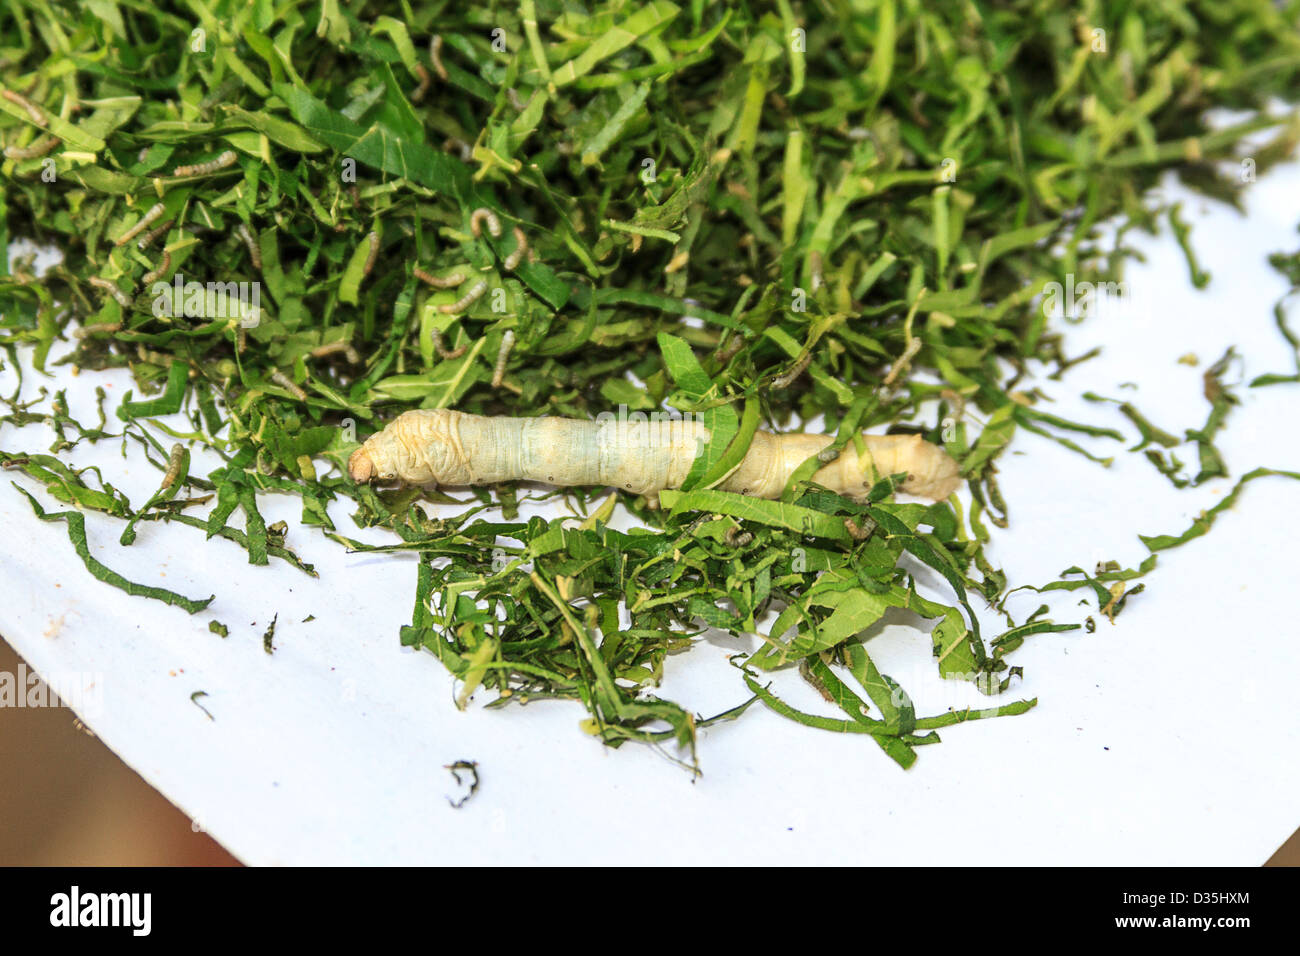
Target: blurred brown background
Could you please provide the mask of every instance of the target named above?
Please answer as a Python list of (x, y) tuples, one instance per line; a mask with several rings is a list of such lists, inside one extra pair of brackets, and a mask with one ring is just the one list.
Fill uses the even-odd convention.
[[(191, 821), (92, 736), (79, 727), (74, 714), (66, 708), (0, 708), (0, 766), (5, 767), (0, 792), (0, 854), (0, 865), (239, 865), (238, 861), (205, 834), (193, 832)], [(1269, 860), (1269, 865), (1300, 866), (1300, 830)], [(16, 674), (20, 657), (0, 639), (0, 670)]]

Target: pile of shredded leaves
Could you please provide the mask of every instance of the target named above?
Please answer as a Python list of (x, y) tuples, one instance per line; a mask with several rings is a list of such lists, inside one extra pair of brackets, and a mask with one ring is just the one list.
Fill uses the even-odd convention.
[[(14, 0), (0, 15), (3, 246), (20, 237), (59, 250), (61, 263), (37, 276), (29, 258), (6, 256), (0, 283), (0, 344), (18, 373), (44, 373), (55, 341), (90, 389), (94, 370), (128, 368), (139, 391), (91, 426), (69, 417), (65, 393), (8, 399), (0, 435), (36, 421), (55, 427), (53, 449), (5, 447), (0, 462), (72, 509), (35, 513), (64, 523), (89, 571), (109, 584), (198, 613), (209, 603), (129, 581), (88, 554), (83, 510), (120, 517), (125, 548), (140, 534), (219, 535), (245, 548), (253, 565), (283, 562), (315, 574), (258, 510), (267, 494), (299, 496), (303, 521), (350, 549), (418, 554), (413, 616), (399, 640), (434, 653), (470, 692), (495, 692), (494, 706), (549, 697), (581, 701), (600, 740), (675, 743), (693, 766), (696, 730), (761, 703), (805, 725), (868, 736), (904, 768), (948, 724), (1027, 711), (1034, 700), (997, 704), (1019, 672), (1007, 659), (1029, 636), (1081, 626), (1006, 613), (1007, 578), (985, 556), (991, 526), (1007, 524), (996, 462), (1021, 428), (1089, 453), (1070, 436), (1121, 441), (1121, 432), (1054, 417), (1022, 383), (1038, 368), (1057, 374), (1091, 355), (1069, 357), (1040, 297), (1052, 281), (1122, 282), (1126, 233), (1168, 221), (1186, 251), (1193, 282), (1203, 282), (1179, 213), (1148, 196), (1166, 170), (1205, 194), (1236, 203), (1245, 138), (1255, 174), (1293, 154), (1300, 123), (1277, 99), (1300, 88), (1300, 4), (1231, 0), (1124, 2), (838, 0), (761, 2), (524, 0), (515, 3), (217, 0), (179, 4)], [(406, 409), (448, 407), (481, 414), (590, 417), (619, 408), (698, 414), (712, 429), (703, 467), (661, 506), (602, 488), (563, 493), (582, 520), (520, 519), (519, 503), (560, 493), (513, 484), (450, 495), (353, 484), (342, 466), (358, 442)], [(843, 445), (864, 429), (923, 434), (958, 460), (970, 494), (930, 506), (895, 500), (891, 478), (858, 503), (811, 485), (811, 460), (775, 502), (710, 488), (742, 457), (755, 430), (815, 423)], [(924, 620), (939, 673), (993, 697), (989, 707), (919, 716), (903, 688), (876, 669), (863, 634), (894, 608)], [(711, 629), (761, 638), (734, 661), (746, 704), (705, 718), (656, 693), (666, 659)], [(1153, 463), (1179, 488), (1228, 474), (1213, 442), (1236, 400), (1218, 364), (1206, 375), (1207, 423), (1179, 439), (1125, 406)], [(157, 493), (137, 506), (99, 473), (61, 460), (79, 442), (128, 439), (164, 473)], [(1113, 617), (1163, 550), (1204, 533), (1241, 486), (1182, 535), (1144, 539), (1153, 553), (1139, 568), (1074, 568), (1046, 588), (1084, 589)], [(794, 667), (844, 713), (835, 719), (797, 710), (771, 691), (770, 671)], [(465, 291), (430, 287), (415, 272), (471, 274), (490, 290), (461, 310), (441, 310)], [(335, 529), (326, 507), (351, 498), (357, 526), (391, 531), (392, 545), (361, 544)], [(483, 206), (500, 216), (501, 236), (471, 230), (471, 212)], [(1006, 615), (1003, 633), (982, 633), (973, 601)], [(625, 533), (608, 526), (617, 501), (643, 525)], [(196, 446), (221, 456), (207, 476), (189, 469)], [(947, 591), (923, 597), (915, 576), (924, 566)], [(1186, 442), (1200, 469), (1186, 471), (1171, 449)], [(517, 225), (531, 252), (511, 270)], [(1206, 121), (1212, 108), (1238, 110), (1226, 125)], [(1295, 255), (1274, 262), (1300, 282)]]

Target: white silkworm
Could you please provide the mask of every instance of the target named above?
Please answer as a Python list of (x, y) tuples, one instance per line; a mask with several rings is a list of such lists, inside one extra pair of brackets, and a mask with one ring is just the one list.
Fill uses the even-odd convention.
[(161, 258), (155, 268), (146, 273), (141, 280), (141, 284), (147, 287), (151, 285), (164, 274), (169, 270), (171, 262), (171, 257), (168, 251), (164, 250)]
[(415, 267), (412, 272), (416, 277), (427, 284), (436, 288), (443, 289), (455, 288), (464, 283), (466, 276), (459, 271), (445, 277), (439, 277), (425, 271), (419, 267)]
[(501, 236), (501, 225), (499, 219), (494, 212), (486, 207), (478, 207), (471, 213), (470, 224), (472, 234), (476, 238), (481, 237), (481, 222), (486, 221), (490, 235), (495, 238)]
[(24, 108), (34, 123), (44, 125), (46, 121), (45, 116), (39, 108), (24, 96), (10, 89), (5, 89), (2, 94), (4, 98)]
[(303, 402), (307, 401), (308, 396), (304, 390), (299, 386), (281, 370), (276, 369), (271, 372), (270, 377), (273, 382), (291, 393), (298, 401)]
[(39, 157), (48, 153), (60, 144), (61, 140), (57, 137), (50, 135), (46, 135), (39, 138), (26, 147), (7, 146), (4, 150), (4, 157), (15, 160), (24, 160)]
[(493, 388), (499, 388), (504, 380), (505, 370), (508, 358), (515, 342), (515, 331), (507, 330), (504, 335), (499, 349), (491, 383)]
[(445, 346), (441, 331), (437, 329), (433, 329), (431, 335), (431, 340), (435, 350), (440, 357), (445, 360), (450, 360), (458, 358), (466, 352), (468, 348), (468, 344), (462, 345), (454, 349), (448, 350)]
[(429, 53), (430, 61), (440, 79), (444, 81), (448, 80), (448, 73), (441, 60), (441, 50), (443, 41), (440, 35), (435, 34), (431, 37), (429, 49)]
[(363, 276), (368, 276), (371, 272), (377, 259), (380, 248), (380, 241), (377, 231), (373, 230), (367, 234), (366, 239), (369, 245), (369, 250), (362, 271)]
[(146, 250), (155, 241), (161, 236), (166, 234), (174, 224), (175, 219), (164, 222), (145, 233), (137, 242), (137, 248), (142, 251)]
[(516, 268), (526, 252), (527, 252), (528, 246), (526, 235), (520, 227), (514, 226), (513, 233), (517, 243), (515, 250), (510, 253), (502, 263), (506, 271), (512, 271)]
[(488, 286), (486, 280), (480, 280), (460, 299), (453, 303), (438, 306), (438, 311), (445, 314), (455, 313), (463, 311), (484, 294)]
[(419, 82), (417, 87), (413, 92), (410, 100), (414, 103), (420, 103), (426, 94), (430, 86), (432, 78), (427, 69), (423, 65), (416, 63), (415, 69)]
[(359, 364), (360, 360), (359, 354), (349, 342), (343, 341), (337, 341), (316, 347), (309, 354), (314, 358), (319, 358), (341, 353), (349, 363)]
[[(402, 414), (353, 453), (347, 466), (353, 481), (396, 480), (419, 485), (466, 486), (527, 479), (559, 486), (604, 485), (647, 496), (682, 485), (710, 432), (697, 420), (639, 421), (587, 421), (553, 417), (484, 417), (446, 409), (419, 409)], [(836, 461), (816, 471), (811, 480), (833, 491), (861, 501), (879, 476), (907, 473), (901, 491), (938, 500), (949, 496), (962, 482), (958, 465), (944, 450), (914, 435), (862, 435), (866, 453), (861, 459), (851, 445)], [(799, 433), (779, 435), (757, 430), (744, 460), (716, 486), (722, 490), (768, 499), (779, 498), (796, 467), (834, 441), (830, 436)]]
[(162, 203), (155, 203), (141, 218), (137, 223), (115, 241), (114, 246), (119, 247), (134, 238), (143, 231), (162, 215), (165, 207)]
[(772, 386), (776, 388), (788, 388), (801, 376), (811, 362), (811, 352), (807, 352), (786, 373), (773, 379)]
[(262, 258), (259, 245), (257, 239), (252, 233), (246, 224), (240, 223), (236, 231), (246, 247), (253, 265), (260, 273), (262, 270)]
[(131, 307), (133, 299), (128, 294), (124, 292), (112, 281), (98, 276), (88, 278), (89, 283), (108, 292), (122, 307)]
[(182, 444), (176, 443), (171, 450), (168, 467), (164, 475), (161, 486), (163, 490), (170, 488), (178, 478), (184, 455), (184, 448)]
[(443, 149), (456, 149), (463, 161), (469, 161), (472, 157), (472, 148), (470, 144), (458, 137), (453, 136), (449, 136), (443, 140)]
[(237, 153), (232, 150), (226, 150), (214, 159), (207, 162), (197, 164), (180, 166), (175, 168), (172, 173), (172, 177), (183, 177), (207, 175), (233, 165), (237, 159)]

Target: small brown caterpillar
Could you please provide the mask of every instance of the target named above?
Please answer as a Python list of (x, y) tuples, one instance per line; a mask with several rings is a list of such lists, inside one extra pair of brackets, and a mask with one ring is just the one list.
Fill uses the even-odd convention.
[(455, 149), (459, 154), (461, 159), (468, 162), (472, 157), (472, 148), (470, 144), (458, 137), (453, 136), (449, 136), (444, 139), (443, 146), (444, 150), (449, 149)]
[(236, 231), (246, 247), (253, 265), (256, 270), (262, 272), (262, 258), (259, 243), (246, 224), (240, 223)]
[(45, 117), (40, 109), (23, 95), (9, 89), (5, 89), (2, 94), (4, 98), (24, 108), (27, 112), (30, 118), (37, 124), (44, 125), (46, 121)]
[(440, 357), (445, 360), (450, 360), (458, 358), (466, 352), (468, 348), (468, 344), (462, 345), (454, 349), (448, 350), (445, 346), (441, 331), (437, 329), (433, 329), (431, 335), (431, 340), (435, 350)]
[(440, 79), (444, 81), (448, 80), (448, 73), (441, 60), (441, 50), (443, 41), (440, 35), (435, 34), (431, 37), (429, 49), (429, 55), (431, 63)]
[(515, 342), (515, 331), (507, 330), (504, 334), (499, 350), (491, 383), (493, 388), (499, 388), (503, 382), (507, 360)]
[(501, 225), (499, 219), (494, 212), (486, 207), (478, 207), (471, 213), (470, 224), (472, 234), (476, 238), (481, 237), (481, 222), (486, 221), (490, 235), (495, 238), (501, 236)]
[(419, 104), (426, 94), (431, 84), (432, 78), (427, 69), (422, 65), (417, 63), (415, 66), (415, 71), (419, 81), (418, 85), (411, 95), (411, 102)]
[(527, 252), (528, 246), (526, 235), (520, 227), (515, 226), (513, 230), (513, 234), (517, 242), (516, 248), (504, 260), (503, 265), (506, 271), (512, 271), (516, 268), (526, 252)]
[(169, 252), (164, 249), (161, 258), (155, 268), (146, 273), (141, 280), (141, 284), (147, 287), (151, 285), (169, 270), (171, 262), (171, 256)]
[(788, 388), (801, 376), (811, 362), (811, 352), (806, 352), (786, 373), (773, 379), (771, 384), (775, 388)]
[(134, 238), (148, 227), (163, 214), (165, 206), (161, 203), (156, 203), (145, 213), (137, 223), (115, 241), (114, 245), (119, 247)]
[(455, 288), (464, 283), (466, 276), (459, 271), (445, 277), (439, 277), (425, 271), (419, 267), (415, 267), (412, 272), (416, 277), (427, 284), (436, 288), (443, 289)]
[(168, 467), (163, 477), (161, 486), (164, 490), (170, 488), (176, 481), (179, 475), (184, 456), (184, 446), (177, 442), (171, 450)]
[(453, 303), (438, 306), (438, 311), (445, 314), (455, 313), (463, 311), (484, 294), (488, 286), (486, 280), (480, 280), (460, 299)]
[(362, 271), (363, 276), (368, 276), (371, 272), (377, 259), (380, 248), (380, 241), (377, 231), (372, 230), (366, 235), (366, 240), (369, 245), (369, 250)]
[[(710, 433), (696, 420), (640, 421), (590, 421), (551, 417), (484, 417), (446, 409), (424, 409), (405, 412), (351, 454), (347, 468), (353, 481), (394, 480), (423, 485), (460, 486), (527, 480), (561, 486), (601, 484), (648, 496), (682, 485)], [(938, 500), (949, 496), (962, 483), (958, 465), (944, 450), (915, 435), (862, 435), (866, 453), (861, 459), (851, 445), (835, 462), (816, 471), (811, 480), (837, 493), (862, 501), (878, 476), (907, 473), (902, 492)], [(742, 462), (716, 486), (721, 490), (769, 499), (779, 498), (796, 467), (834, 441), (830, 436), (796, 433), (780, 435), (757, 430)]]
[(314, 359), (342, 353), (350, 364), (360, 364), (360, 356), (352, 345), (345, 341), (337, 341), (316, 347), (309, 353)]
[(724, 533), (724, 543), (734, 549), (743, 548), (752, 542), (754, 538), (753, 534), (747, 531), (742, 531), (739, 525), (733, 525)]
[(845, 517), (843, 522), (846, 529), (854, 541), (860, 542), (869, 539), (874, 533), (877, 527), (874, 521), (868, 518), (865, 523), (865, 527), (860, 526), (854, 521), (852, 517)]
[(271, 372), (270, 377), (273, 382), (293, 394), (296, 399), (301, 402), (306, 402), (308, 397), (305, 391), (299, 386), (281, 370), (276, 369)]
[(887, 387), (891, 386), (901, 372), (905, 370), (912, 360), (922, 347), (923, 343), (920, 338), (912, 338), (907, 343), (903, 352), (891, 367), (883, 381), (883, 385)]
[(4, 150), (4, 157), (15, 160), (25, 160), (39, 157), (48, 153), (61, 143), (60, 139), (52, 135), (46, 135), (39, 138), (26, 147), (7, 146)]
[(183, 177), (207, 175), (233, 165), (237, 159), (237, 153), (232, 150), (226, 150), (213, 160), (198, 164), (178, 166), (172, 172), (172, 177)]
[(122, 307), (130, 307), (133, 301), (130, 295), (124, 292), (112, 281), (101, 277), (95, 276), (88, 279), (89, 283), (108, 292)]
[(165, 235), (176, 222), (173, 218), (162, 223), (145, 233), (137, 242), (137, 248), (142, 251), (148, 250), (149, 246), (161, 236)]

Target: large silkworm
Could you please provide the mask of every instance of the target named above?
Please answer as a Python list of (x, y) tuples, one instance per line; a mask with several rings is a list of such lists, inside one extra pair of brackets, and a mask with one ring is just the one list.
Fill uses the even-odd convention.
[(507, 330), (504, 334), (499, 350), (491, 383), (493, 388), (499, 388), (504, 380), (506, 366), (509, 355), (514, 345), (516, 336), (514, 330)]
[(122, 307), (129, 307), (133, 304), (131, 296), (124, 292), (112, 281), (101, 277), (95, 276), (88, 279), (89, 283), (108, 292)]
[(9, 89), (4, 89), (2, 94), (4, 98), (24, 108), (32, 120), (37, 124), (44, 125), (46, 121), (44, 114), (40, 109), (23, 95)]
[(245, 245), (253, 265), (258, 272), (262, 272), (262, 258), (257, 238), (252, 233), (246, 224), (240, 223), (236, 230), (238, 235)]
[(438, 311), (445, 314), (462, 312), (485, 293), (488, 286), (486, 280), (480, 280), (460, 299), (453, 303), (438, 306)]
[(501, 235), (501, 222), (494, 212), (486, 207), (478, 207), (471, 213), (470, 226), (473, 235), (476, 239), (481, 236), (481, 222), (486, 221), (490, 235), (495, 238)]
[(414, 267), (413, 274), (419, 279), (427, 284), (436, 288), (443, 289), (455, 288), (464, 283), (466, 276), (459, 271), (445, 277), (439, 277), (425, 271), (419, 267)]
[(166, 234), (174, 224), (176, 220), (172, 219), (162, 223), (145, 233), (137, 242), (137, 248), (142, 251), (148, 250), (149, 246), (161, 236)]
[[(560, 486), (591, 485), (613, 486), (637, 494), (653, 495), (665, 489), (681, 487), (707, 440), (709, 431), (699, 420), (590, 421), (551, 417), (484, 417), (446, 409), (419, 409), (402, 414), (353, 453), (347, 466), (353, 481), (394, 480), (421, 485), (462, 486), (528, 480)], [(836, 461), (819, 469), (811, 479), (834, 492), (862, 501), (878, 477), (906, 472), (902, 492), (938, 500), (949, 496), (962, 482), (957, 463), (942, 449), (915, 435), (862, 435), (866, 454), (862, 457), (849, 445)], [(795, 469), (834, 441), (831, 436), (796, 433), (779, 435), (757, 430), (744, 460), (716, 486), (722, 490), (768, 499), (779, 498)]]
[(270, 377), (273, 382), (291, 393), (299, 402), (306, 402), (308, 398), (307, 393), (282, 371), (277, 369), (271, 371)]
[(235, 164), (238, 155), (232, 150), (226, 150), (214, 159), (207, 162), (176, 167), (172, 173), (172, 177), (184, 177), (208, 175)]
[(448, 80), (448, 73), (441, 60), (441, 50), (443, 41), (440, 35), (435, 34), (431, 37), (429, 49), (430, 62), (440, 79), (444, 81)]
[(26, 147), (7, 146), (4, 150), (4, 157), (15, 160), (25, 160), (43, 156), (60, 144), (61, 140), (53, 135), (46, 135), (39, 138)]
[(147, 228), (163, 214), (165, 206), (161, 203), (156, 203), (145, 213), (137, 223), (115, 241), (114, 245), (119, 247), (134, 238)]
[(146, 287), (150, 286), (158, 279), (167, 272), (170, 267), (171, 261), (171, 257), (169, 252), (164, 250), (161, 258), (155, 268), (146, 273), (142, 278), (141, 284)]
[(513, 233), (517, 243), (516, 247), (506, 258), (503, 263), (504, 267), (506, 271), (513, 271), (518, 265), (528, 248), (526, 235), (520, 227), (514, 226)]

